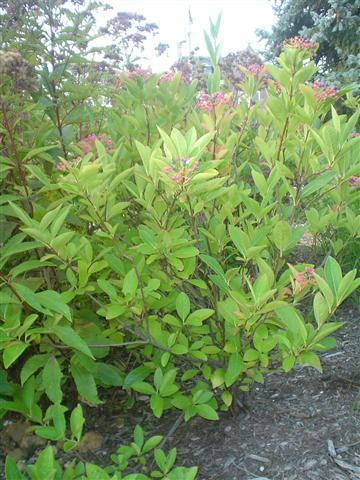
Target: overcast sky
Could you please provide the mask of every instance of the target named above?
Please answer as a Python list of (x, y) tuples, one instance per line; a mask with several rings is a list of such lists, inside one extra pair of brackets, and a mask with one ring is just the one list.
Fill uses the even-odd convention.
[[(203, 30), (208, 28), (208, 17), (216, 19), (218, 13), (222, 11), (222, 21), (220, 33), (220, 37), (223, 42), (222, 55), (246, 48), (248, 44), (258, 48), (259, 44), (255, 32), (257, 28), (269, 29), (274, 21), (270, 0), (153, 0), (107, 0), (114, 8), (112, 15), (117, 11), (135, 12), (144, 15), (149, 22), (155, 22), (159, 27), (159, 34), (155, 38), (154, 45), (160, 42), (170, 44), (169, 51), (158, 60), (149, 48), (144, 54), (149, 57), (147, 63), (155, 71), (168, 69), (177, 59), (179, 42), (187, 39), (187, 33), (189, 29), (189, 8), (193, 22), (191, 28), (192, 48), (200, 46), (199, 55), (206, 54), (203, 37)], [(186, 43), (182, 46), (184, 56), (188, 53), (188, 47)]]

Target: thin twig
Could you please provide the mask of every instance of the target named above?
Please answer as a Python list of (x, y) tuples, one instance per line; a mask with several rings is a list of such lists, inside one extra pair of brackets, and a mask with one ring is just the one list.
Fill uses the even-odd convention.
[(22, 184), (26, 196), (30, 211), (31, 217), (34, 215), (34, 211), (32, 202), (30, 198), (29, 190), (28, 190), (26, 178), (21, 159), (20, 158), (13, 133), (7, 114), (6, 108), (3, 102), (0, 102), (1, 104), (4, 120), (4, 125), (7, 132), (9, 136), (11, 147), (15, 159), (21, 184)]
[(0, 278), (2, 278), (4, 282), (5, 282), (8, 287), (17, 298), (20, 302), (22, 304), (24, 304), (24, 301), (13, 286), (10, 282), (8, 278), (0, 271)]
[[(138, 340), (136, 341), (131, 341), (119, 343), (115, 343), (93, 344), (88, 344), (86, 345), (90, 348), (116, 348), (124, 346), (139, 344), (147, 344), (150, 342), (146, 340)], [(50, 343), (43, 343), (40, 345), (48, 345), (53, 347), (59, 349), (63, 350), (72, 349), (72, 347), (66, 345)]]
[[(183, 413), (181, 413), (172, 426), (169, 431), (163, 439), (160, 444), (158, 448), (163, 448), (168, 441), (174, 434), (180, 426), (184, 418), (183, 415)], [(155, 458), (150, 466), (150, 470), (152, 470), (154, 466), (155, 462)]]
[(159, 448), (163, 448), (164, 446), (167, 442), (174, 434), (180, 426), (184, 419), (183, 414), (184, 413), (181, 413), (176, 420), (167, 434), (162, 441), (159, 446)]

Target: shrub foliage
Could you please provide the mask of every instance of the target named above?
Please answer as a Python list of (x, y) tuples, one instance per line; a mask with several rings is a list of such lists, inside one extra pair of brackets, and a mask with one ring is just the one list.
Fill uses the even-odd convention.
[[(103, 387), (121, 388), (127, 393), (129, 406), (142, 394), (156, 417), (173, 408), (182, 412), (186, 421), (197, 415), (215, 421), (219, 410), (237, 409), (240, 395), (272, 373), (288, 373), (298, 364), (321, 370), (320, 354), (336, 345), (330, 335), (343, 325), (333, 317), (338, 307), (360, 284), (355, 272), (342, 264), (342, 256), (359, 238), (359, 139), (355, 132), (358, 115), (339, 115), (335, 107), (346, 93), (310, 83), (316, 68), (311, 58), (315, 45), (298, 39), (287, 43), (276, 64), (243, 68), (236, 104), (220, 77), (217, 21), (206, 38), (213, 67), (206, 92), (197, 92), (197, 84), (178, 72), (161, 75), (139, 70), (121, 74), (111, 83), (103, 83), (104, 95), (95, 88), (96, 98), (75, 82), (72, 63), (64, 60), (44, 75), (35, 73), (25, 86), (14, 83), (15, 71), (28, 71), (26, 60), (10, 52), (1, 52), (1, 65), (10, 65), (1, 79), (1, 149), (0, 350), (0, 413), (17, 412), (34, 422), (36, 434), (53, 441), (65, 438), (67, 413), (79, 401), (64, 393), (72, 385), (79, 400), (93, 406), (101, 404)], [(309, 260), (296, 264), (294, 253), (309, 235), (319, 246), (316, 266)], [(79, 442), (75, 433), (67, 444), (70, 449)]]

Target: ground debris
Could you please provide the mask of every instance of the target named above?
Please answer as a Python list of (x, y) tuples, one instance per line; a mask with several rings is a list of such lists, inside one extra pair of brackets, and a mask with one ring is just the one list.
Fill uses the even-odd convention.
[[(304, 367), (284, 376), (270, 375), (264, 384), (255, 388), (252, 398), (250, 412), (242, 411), (235, 418), (225, 413), (217, 423), (197, 418), (182, 424), (172, 435), (172, 440), (165, 446), (165, 450), (176, 446), (179, 465), (199, 465), (199, 480), (360, 480), (360, 409), (350, 413), (360, 387), (359, 365), (360, 349), (360, 324), (353, 308), (344, 306), (337, 316), (337, 320), (346, 322), (344, 327), (335, 334), (338, 344), (336, 349), (344, 355), (332, 355), (335, 351), (322, 355), (323, 375)], [(104, 466), (110, 464), (110, 454), (114, 453), (120, 445), (132, 442), (134, 425), (141, 424), (147, 436), (162, 434), (165, 438), (178, 418), (178, 413), (167, 414), (161, 419), (154, 418), (142, 405), (126, 412), (120, 402), (104, 402), (93, 416), (92, 409), (85, 413), (88, 429), (101, 435), (100, 441), (80, 456), (91, 463), (103, 462)], [(58, 447), (57, 455), (60, 461), (71, 461), (71, 453), (66, 456)], [(10, 438), (5, 446), (15, 448), (19, 446)], [(0, 435), (0, 448), (5, 440), (5, 435)], [(107, 454), (100, 457), (97, 447)]]
[(260, 456), (261, 455), (251, 454), (246, 454), (247, 457), (260, 462), (265, 463), (269, 463), (271, 462), (268, 458)]

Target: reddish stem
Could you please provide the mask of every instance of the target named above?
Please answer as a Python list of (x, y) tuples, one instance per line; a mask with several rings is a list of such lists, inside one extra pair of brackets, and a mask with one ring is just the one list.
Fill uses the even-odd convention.
[(12, 151), (15, 158), (16, 163), (20, 180), (25, 192), (30, 210), (31, 217), (34, 213), (33, 204), (32, 204), (27, 186), (26, 178), (22, 163), (18, 153), (15, 140), (11, 126), (9, 121), (4, 103), (1, 103), (2, 110), (4, 119), (4, 125), (8, 133), (10, 141)]
[(22, 304), (24, 304), (24, 302), (22, 298), (20, 296), (16, 290), (10, 282), (8, 278), (7, 278), (5, 274), (3, 274), (0, 270), (0, 278), (5, 282), (9, 289), (10, 289), (20, 302)]

